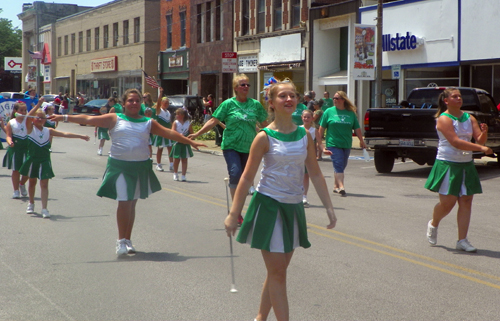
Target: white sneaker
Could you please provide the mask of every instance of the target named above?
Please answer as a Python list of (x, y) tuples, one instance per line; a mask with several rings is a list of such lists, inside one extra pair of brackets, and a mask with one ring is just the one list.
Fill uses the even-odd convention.
[(129, 240), (125, 239), (125, 243), (128, 253), (128, 254), (132, 254), (136, 253), (136, 251), (133, 245), (132, 244), (131, 240)]
[(175, 181), (179, 181), (179, 177), (177, 173), (174, 173), (173, 176), (173, 180)]
[(28, 194), (26, 188), (26, 186), (21, 184), (20, 183), (19, 188), (20, 192), (23, 197), (26, 197)]
[(249, 195), (253, 195), (254, 194), (256, 190), (255, 190), (254, 186), (251, 186), (248, 193)]
[(102, 156), (102, 149), (98, 149), (97, 154), (97, 155)]
[(158, 171), (162, 171), (163, 173), (164, 170), (162, 166), (162, 164), (157, 164), (156, 169)]
[(46, 209), (42, 209), (41, 213), (43, 218), (50, 218), (50, 215), (48, 210)]
[(13, 196), (12, 197), (13, 199), (17, 199), (21, 198), (20, 195), (20, 194), (19, 190), (17, 190), (13, 192)]
[(185, 182), (186, 180), (186, 176), (185, 175), (181, 175), (181, 181)]
[(117, 240), (116, 245), (116, 254), (119, 256), (125, 255), (129, 252), (128, 251), (126, 244), (126, 239), (119, 239), (121, 240)]
[(431, 224), (432, 220), (431, 220), (428, 222), (427, 233), (428, 242), (432, 245), (436, 245), (437, 241), (437, 237), (438, 227), (435, 227)]
[(172, 173), (174, 169), (173, 163), (170, 163), (169, 169)]
[(26, 213), (29, 214), (35, 213), (34, 212), (34, 203), (29, 203), (27, 207)]
[(458, 250), (460, 250), (468, 252), (477, 252), (477, 248), (473, 247), (467, 239), (464, 239), (457, 241), (456, 248)]
[(303, 199), (303, 204), (304, 208), (308, 208), (309, 207), (309, 203), (305, 197)]

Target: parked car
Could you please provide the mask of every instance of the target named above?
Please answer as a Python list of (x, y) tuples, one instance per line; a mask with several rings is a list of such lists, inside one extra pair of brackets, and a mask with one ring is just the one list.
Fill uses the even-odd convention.
[(100, 109), (105, 106), (106, 106), (109, 112), (108, 100), (106, 99), (95, 99), (97, 100), (92, 100), (86, 103), (82, 106), (75, 106), (74, 109), (74, 114), (83, 114), (96, 115), (100, 115)]
[(168, 96), (169, 102), (169, 107), (168, 109), (171, 114), (172, 123), (175, 119), (175, 111), (179, 108), (186, 107), (193, 121), (202, 123), (204, 116), (203, 111), (204, 105), (201, 96), (189, 95), (172, 95)]
[(42, 96), (45, 100), (45, 102), (53, 102), (58, 95), (56, 94), (47, 94)]
[(25, 98), (25, 94), (20, 92), (1, 92), (0, 95), (4, 97), (2, 98), (9, 99), (23, 99)]

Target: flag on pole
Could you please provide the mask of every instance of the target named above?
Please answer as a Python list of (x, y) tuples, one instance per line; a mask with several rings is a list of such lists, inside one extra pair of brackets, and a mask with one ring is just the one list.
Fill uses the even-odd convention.
[(34, 59), (42, 59), (43, 57), (41, 52), (37, 51), (38, 52), (33, 52), (29, 50), (28, 49), (28, 53), (29, 53), (31, 58)]
[(147, 75), (147, 74), (143, 69), (144, 76), (147, 84), (154, 88), (159, 88), (161, 87), (153, 77)]

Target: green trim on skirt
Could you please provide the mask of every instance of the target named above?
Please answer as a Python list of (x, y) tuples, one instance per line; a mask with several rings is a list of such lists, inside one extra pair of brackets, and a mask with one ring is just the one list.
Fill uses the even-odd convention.
[(283, 224), (283, 236), (284, 252), (288, 253), (294, 250), (294, 217), (296, 217), (298, 228), (299, 245), (304, 248), (311, 247), (307, 234), (307, 227), (303, 203), (291, 204), (280, 203), (272, 198), (255, 191), (251, 200), (242, 225), (236, 240), (241, 243), (247, 243), (247, 238), (252, 237), (250, 247), (263, 250), (270, 251), (270, 245), (278, 212), (281, 216)]
[(108, 128), (104, 128), (98, 127), (97, 135), (97, 139), (100, 140), (104, 139), (106, 140), (110, 140), (110, 138), (108, 132)]
[(26, 159), (27, 155), (27, 149), (23, 149), (8, 147), (4, 156), (3, 161), (3, 167), (8, 167), (6, 168), (11, 169), (14, 171), (19, 171), (21, 167)]
[(30, 178), (36, 178), (41, 180), (50, 179), (55, 176), (53, 172), (51, 164), (51, 160), (46, 158), (39, 159), (30, 157), (28, 157), (21, 167), (19, 171), (21, 175), (27, 176)]
[(123, 161), (108, 157), (107, 167), (103, 177), (103, 181), (97, 193), (98, 196), (105, 197), (117, 200), (116, 182), (120, 175), (123, 174), (127, 185), (127, 200), (134, 200), (137, 182), (139, 181), (140, 187), (140, 199), (146, 199), (149, 195), (149, 189), (151, 189), (151, 194), (160, 190), (161, 190), (161, 186), (152, 168), (152, 160), (150, 159), (143, 161)]
[(466, 195), (470, 195), (482, 193), (482, 190), (478, 174), (473, 161), (465, 163), (450, 162), (436, 159), (425, 185), (425, 188), (438, 193), (449, 171), (449, 187), (447, 195), (453, 195), (459, 197), (463, 182), (466, 188)]
[(159, 148), (170, 147), (176, 142), (160, 136), (156, 135), (154, 135), (152, 141), (152, 146), (159, 147)]
[(191, 146), (188, 144), (183, 144), (178, 142), (173, 145), (171, 152), (169, 156), (174, 158), (178, 158), (180, 159), (193, 157), (194, 155), (192, 151)]

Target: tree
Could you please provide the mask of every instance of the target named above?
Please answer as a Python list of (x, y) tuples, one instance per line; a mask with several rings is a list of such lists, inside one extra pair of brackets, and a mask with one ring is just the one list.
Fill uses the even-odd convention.
[[(13, 76), (9, 73), (4, 71), (4, 57), (22, 57), (22, 30), (13, 27), (12, 21), (5, 18), (0, 18), (0, 80), (0, 91), (11, 91), (13, 87), (12, 80)], [(2, 11), (0, 8), (0, 12)]]

